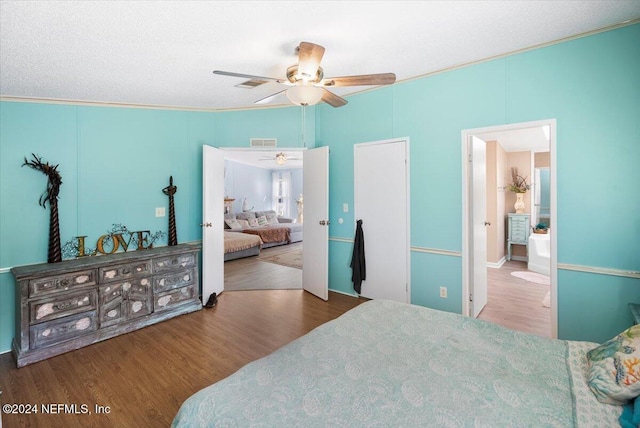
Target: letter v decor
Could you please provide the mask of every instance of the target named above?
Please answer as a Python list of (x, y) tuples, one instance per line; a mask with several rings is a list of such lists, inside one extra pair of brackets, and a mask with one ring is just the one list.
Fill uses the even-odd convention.
[(58, 213), (58, 197), (62, 180), (61, 176), (57, 169), (59, 165), (52, 166), (48, 163), (43, 163), (41, 158), (32, 153), (33, 159), (29, 162), (25, 156), (23, 167), (24, 165), (43, 173), (48, 177), (48, 182), (46, 191), (40, 196), (39, 205), (46, 209), (47, 202), (49, 202), (50, 208), (49, 242), (48, 249), (48, 263), (54, 263), (62, 261), (62, 257), (60, 237)]

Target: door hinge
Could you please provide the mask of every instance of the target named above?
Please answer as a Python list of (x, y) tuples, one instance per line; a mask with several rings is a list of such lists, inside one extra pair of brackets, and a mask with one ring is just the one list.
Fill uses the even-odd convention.
[(473, 295), (471, 292), (469, 295), (469, 301), (472, 302), (473, 302)]
[(472, 162), (472, 154), (468, 154), (468, 162)]

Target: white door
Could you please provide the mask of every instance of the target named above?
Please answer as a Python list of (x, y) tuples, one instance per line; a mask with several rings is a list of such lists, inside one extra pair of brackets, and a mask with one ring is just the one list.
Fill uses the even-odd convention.
[(303, 195), (304, 199), (303, 246), (303, 289), (324, 300), (328, 300), (328, 247), (329, 217), (328, 202), (329, 184), (328, 173), (329, 151), (328, 147), (322, 147), (310, 150), (303, 151)]
[(224, 236), (223, 232), (224, 210), (224, 156), (222, 151), (213, 147), (204, 145), (203, 150), (203, 199), (202, 236), (202, 300), (205, 304), (212, 293), (222, 293), (224, 286)]
[(472, 242), (470, 246), (472, 250), (470, 269), (472, 273), (469, 291), (471, 295), (471, 312), (476, 318), (487, 303), (487, 244), (486, 193), (486, 142), (472, 135), (469, 150), (471, 156), (472, 170), (470, 187), (471, 191), (470, 198), (470, 205), (472, 212), (470, 229)]
[(408, 140), (402, 139), (359, 144), (354, 145), (354, 210), (355, 220), (362, 220), (362, 225), (365, 248), (366, 278), (362, 283), (360, 295), (373, 299), (388, 299), (408, 303), (410, 299), (409, 287), (410, 271), (409, 191), (408, 154)]

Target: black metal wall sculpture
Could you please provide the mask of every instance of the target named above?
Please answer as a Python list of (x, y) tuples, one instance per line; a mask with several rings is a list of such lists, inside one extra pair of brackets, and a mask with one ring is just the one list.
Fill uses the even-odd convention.
[(169, 185), (163, 189), (163, 193), (169, 196), (169, 228), (168, 245), (173, 246), (178, 244), (177, 239), (177, 235), (175, 219), (174, 200), (174, 195), (177, 191), (177, 186), (173, 186), (173, 178), (174, 177), (170, 176), (170, 181)]
[(46, 191), (40, 196), (39, 205), (46, 209), (47, 201), (50, 206), (49, 242), (48, 249), (48, 263), (54, 263), (62, 261), (62, 255), (60, 237), (58, 214), (58, 196), (62, 182), (61, 176), (57, 169), (59, 165), (52, 166), (48, 163), (43, 163), (41, 158), (32, 153), (33, 159), (30, 161), (25, 157), (23, 166), (27, 166), (43, 173), (48, 177), (48, 182)]

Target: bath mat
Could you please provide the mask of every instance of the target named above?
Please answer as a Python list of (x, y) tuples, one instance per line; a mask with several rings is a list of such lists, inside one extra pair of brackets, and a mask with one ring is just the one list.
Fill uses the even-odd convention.
[(545, 275), (540, 274), (535, 272), (525, 271), (515, 271), (510, 274), (526, 281), (544, 285), (550, 285), (550, 277)]

